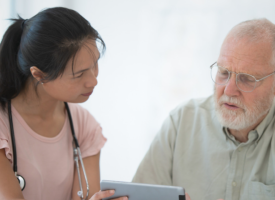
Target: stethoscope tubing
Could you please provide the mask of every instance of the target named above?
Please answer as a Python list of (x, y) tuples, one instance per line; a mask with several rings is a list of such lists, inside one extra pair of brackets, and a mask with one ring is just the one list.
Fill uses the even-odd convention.
[(16, 174), (17, 176), (17, 155), (15, 138), (14, 134), (14, 130), (13, 123), (10, 122), (13, 122), (11, 111), (11, 102), (12, 101), (8, 100), (8, 114), (10, 125), (10, 131), (12, 143), (13, 155), (13, 170)]
[[(73, 127), (73, 122), (68, 104), (67, 102), (64, 102), (68, 115), (69, 120), (70, 122), (70, 126), (72, 134), (75, 147), (73, 147), (74, 151), (74, 158), (77, 169), (78, 176), (80, 189), (81, 191), (78, 192), (78, 196), (82, 199), (80, 200), (86, 200), (89, 194), (89, 186), (87, 177), (84, 165), (82, 158), (78, 141), (75, 135), (74, 126)], [(18, 179), (21, 189), (22, 190), (24, 190), (26, 183), (25, 179), (21, 176), (17, 174), (17, 161), (16, 144), (15, 140), (13, 122), (11, 108), (11, 102), (12, 101), (8, 100), (8, 115), (10, 127), (10, 132), (12, 144), (13, 154), (13, 170), (17, 179)], [(78, 160), (79, 160), (81, 165), (84, 176), (86, 183), (87, 189), (87, 193), (85, 199), (83, 196), (83, 191), (79, 166)]]

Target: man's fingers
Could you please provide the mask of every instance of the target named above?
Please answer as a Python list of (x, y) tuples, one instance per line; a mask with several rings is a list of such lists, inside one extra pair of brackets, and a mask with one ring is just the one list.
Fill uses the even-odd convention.
[[(191, 200), (190, 195), (189, 197), (188, 193), (185, 193), (186, 199), (187, 200)], [(222, 199), (217, 199), (220, 200), (224, 200)]]

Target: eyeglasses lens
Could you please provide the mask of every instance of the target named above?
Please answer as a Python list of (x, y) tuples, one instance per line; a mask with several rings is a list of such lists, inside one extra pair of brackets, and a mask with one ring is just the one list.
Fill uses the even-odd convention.
[(250, 91), (254, 90), (256, 82), (255, 78), (250, 75), (246, 74), (243, 74), (241, 73), (237, 75), (237, 84), (240, 89), (246, 92), (250, 92)]
[[(230, 77), (230, 72), (226, 69), (217, 65), (218, 64), (214, 64), (211, 68), (211, 77), (214, 82), (219, 85), (225, 85), (228, 81)], [(236, 83), (239, 89), (246, 92), (250, 92), (250, 91), (254, 90), (256, 83), (256, 79), (252, 76), (248, 74), (238, 73), (236, 79), (237, 77), (237, 79)]]
[(214, 64), (211, 69), (211, 77), (213, 81), (217, 84), (222, 85), (226, 84), (229, 78), (229, 73), (225, 68), (219, 67), (215, 64)]

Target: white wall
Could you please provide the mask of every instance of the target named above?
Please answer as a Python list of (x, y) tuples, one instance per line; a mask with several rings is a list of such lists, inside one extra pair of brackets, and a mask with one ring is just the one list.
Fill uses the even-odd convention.
[(54, 0), (41, 1), (33, 0), (17, 0), (16, 9), (23, 18), (29, 18), (45, 7), (60, 6), (65, 6), (75, 9), (91, 22), (92, 26), (99, 32), (106, 43), (107, 49), (105, 56), (99, 62), (100, 67), (99, 83), (94, 93), (83, 106), (91, 112), (101, 124), (108, 141), (102, 151), (101, 164), (101, 179), (107, 179), (127, 181), (131, 181), (137, 167), (149, 147), (151, 142), (169, 111), (182, 102), (191, 98), (204, 97), (212, 94), (213, 85), (210, 78), (209, 66), (216, 61), (222, 41), (229, 30), (238, 23), (245, 20), (264, 17), (275, 23), (275, 1), (269, 0), (177, 0), (72, 0), (68, 1)]
[(11, 7), (11, 1), (4, 0), (0, 0), (0, 40), (1, 40), (5, 31), (10, 24), (10, 21), (6, 19), (12, 18), (11, 17), (12, 10)]

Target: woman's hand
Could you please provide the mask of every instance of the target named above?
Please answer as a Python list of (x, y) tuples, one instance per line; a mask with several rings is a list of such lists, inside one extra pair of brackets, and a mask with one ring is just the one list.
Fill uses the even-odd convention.
[[(109, 197), (115, 194), (115, 190), (107, 190), (105, 191), (100, 191), (95, 193), (89, 200), (101, 200), (101, 199)], [(113, 199), (111, 200), (128, 200), (128, 197), (124, 197), (126, 196), (122, 197), (121, 197)]]
[[(100, 191), (94, 194), (89, 200), (102, 200), (100, 199), (106, 198), (111, 196), (116, 192), (113, 190), (108, 190), (104, 191)], [(128, 198), (126, 197), (118, 197), (120, 198), (111, 199), (114, 200), (128, 200)], [(190, 195), (189, 197), (188, 193), (185, 193), (186, 197), (186, 200), (191, 200)], [(217, 199), (220, 200), (224, 200), (222, 199)]]
[[(191, 200), (190, 196), (186, 193), (185, 192), (186, 198), (186, 200)], [(224, 200), (222, 199), (217, 199), (220, 200)]]

